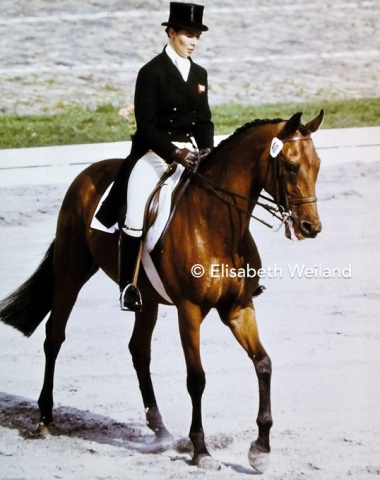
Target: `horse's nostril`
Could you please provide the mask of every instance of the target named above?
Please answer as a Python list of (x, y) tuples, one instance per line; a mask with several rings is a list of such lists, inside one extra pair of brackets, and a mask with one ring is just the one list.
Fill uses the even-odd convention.
[(313, 238), (319, 233), (321, 229), (319, 225), (317, 226), (308, 221), (302, 221), (300, 224), (300, 228), (302, 233), (305, 237), (309, 237)]

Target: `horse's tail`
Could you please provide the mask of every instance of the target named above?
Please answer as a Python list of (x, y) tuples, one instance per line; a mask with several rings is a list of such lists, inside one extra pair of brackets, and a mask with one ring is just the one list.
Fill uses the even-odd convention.
[(51, 309), (54, 290), (54, 275), (53, 266), (54, 240), (46, 253), (44, 258), (38, 268), (30, 278), (13, 293), (6, 298), (0, 301), (0, 321), (13, 327), (20, 331), (26, 336), (30, 337)]

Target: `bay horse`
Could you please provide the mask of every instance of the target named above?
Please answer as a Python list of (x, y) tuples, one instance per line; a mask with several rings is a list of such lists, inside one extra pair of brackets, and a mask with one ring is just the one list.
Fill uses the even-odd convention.
[[(261, 266), (259, 254), (249, 229), (251, 214), (263, 189), (271, 196), (282, 217), (291, 223), (297, 239), (315, 238), (321, 229), (315, 194), (315, 187), (320, 162), (310, 135), (321, 126), (324, 114), (322, 109), (316, 118), (303, 125), (300, 113), (296, 113), (288, 120), (255, 120), (241, 127), (223, 142), (201, 163), (180, 200), (155, 260), (156, 267), (166, 291), (177, 309), (180, 335), (187, 368), (187, 387), (192, 403), (192, 417), (189, 436), (193, 445), (192, 464), (206, 468), (217, 463), (207, 450), (202, 422), (201, 403), (206, 381), (200, 354), (200, 326), (209, 311), (215, 308), (224, 324), (228, 326), (253, 363), (258, 380), (259, 404), (257, 420), (258, 435), (249, 448), (249, 461), (253, 468), (259, 468), (260, 458), (270, 451), (270, 430), (272, 423), (270, 392), (271, 361), (260, 340), (253, 302), (258, 286), (259, 276), (212, 276), (213, 265), (230, 265), (238, 270), (250, 267), (257, 271)], [(92, 229), (90, 225), (96, 208), (104, 192), (115, 178), (122, 160), (112, 159), (94, 163), (77, 176), (67, 191), (59, 213), (55, 238), (36, 272), (15, 292), (0, 303), (0, 319), (29, 337), (50, 311), (46, 325), (44, 381), (38, 403), (40, 411), (40, 426), (47, 426), (53, 422), (53, 387), (55, 363), (65, 336), (65, 328), (80, 289), (100, 268), (116, 283), (118, 275), (118, 233), (111, 234)], [(141, 269), (138, 281), (143, 300), (143, 311), (137, 314), (129, 346), (141, 391), (147, 424), (154, 433), (156, 441), (169, 444), (171, 436), (164, 424), (157, 405), (150, 372), (152, 334), (156, 324), (159, 304), (166, 303), (150, 284), (145, 272)], [(197, 275), (193, 265), (202, 267), (203, 276)]]

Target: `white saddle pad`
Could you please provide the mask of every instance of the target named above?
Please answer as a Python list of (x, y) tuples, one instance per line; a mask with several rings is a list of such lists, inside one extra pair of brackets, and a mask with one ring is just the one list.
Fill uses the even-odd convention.
[[(150, 254), (156, 245), (166, 225), (170, 215), (172, 199), (172, 194), (179, 181), (184, 170), (183, 165), (177, 165), (175, 172), (167, 179), (161, 189), (159, 197), (158, 210), (157, 218), (148, 231), (145, 238), (142, 255), (142, 262), (145, 270), (150, 281), (159, 294), (168, 302), (173, 303), (166, 292), (156, 269), (152, 260)], [(107, 189), (100, 200), (90, 226), (91, 228), (112, 234), (116, 232), (119, 228), (117, 223), (109, 228), (105, 227), (96, 217), (98, 211), (103, 202), (106, 198), (112, 186), (112, 183)]]

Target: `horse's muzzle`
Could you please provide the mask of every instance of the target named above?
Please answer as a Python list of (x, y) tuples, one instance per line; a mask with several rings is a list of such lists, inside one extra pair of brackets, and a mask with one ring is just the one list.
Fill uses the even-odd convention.
[(296, 238), (297, 240), (310, 239), (315, 238), (321, 230), (322, 226), (318, 216), (315, 220), (305, 220), (297, 221), (297, 219), (291, 216), (290, 222), (285, 224), (285, 234), (288, 239)]
[(299, 227), (301, 233), (303, 237), (308, 238), (314, 238), (321, 232), (322, 226), (320, 220), (314, 223), (305, 220), (300, 222)]

